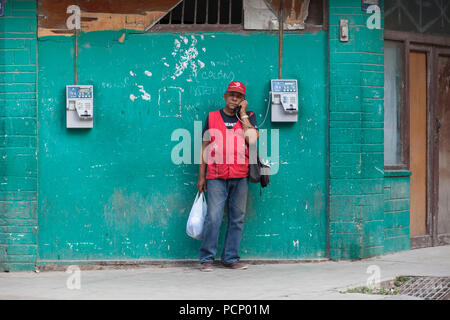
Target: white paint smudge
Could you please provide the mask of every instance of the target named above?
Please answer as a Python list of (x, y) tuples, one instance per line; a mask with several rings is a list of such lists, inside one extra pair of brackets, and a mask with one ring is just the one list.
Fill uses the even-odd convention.
[(131, 100), (133, 101), (137, 99), (137, 97), (132, 94), (131, 93), (129, 97), (130, 99)]
[(151, 75), (152, 77), (152, 73), (149, 71), (145, 70), (144, 74), (145, 72), (145, 76), (146, 75), (150, 77)]
[(133, 75), (133, 77), (137, 75), (134, 73), (132, 73), (134, 72), (130, 70), (130, 72), (129, 72), (132, 77)]
[(192, 70), (194, 74), (195, 76), (197, 72), (197, 66), (195, 62), (196, 61), (192, 61), (191, 59), (190, 63)]
[(190, 48), (184, 52), (179, 61), (176, 65), (175, 70), (174, 77), (178, 77), (183, 74), (189, 63), (192, 68), (193, 73), (196, 74), (197, 70), (197, 67), (194, 60), (197, 57), (198, 53), (197, 49), (196, 49), (192, 43)]
[(383, 174), (384, 174), (384, 171), (377, 167), (375, 167), (376, 170)]
[(169, 67), (169, 64), (165, 62), (164, 61), (164, 65), (167, 67)]
[(141, 95), (142, 99), (147, 100), (145, 101), (150, 101), (151, 97), (150, 94), (149, 94), (145, 91), (143, 86), (142, 85), (138, 85), (138, 87), (141, 89), (139, 90), (142, 94), (143, 92), (143, 95)]
[[(177, 39), (174, 40), (174, 46), (172, 54), (178, 61), (175, 64), (175, 69), (173, 74), (170, 78), (175, 79), (183, 74), (187, 69), (191, 70), (194, 77), (196, 77), (198, 69), (204, 67), (205, 63), (201, 61), (197, 60), (199, 53), (196, 47), (197, 42), (197, 38), (193, 35), (190, 36), (190, 38), (180, 35), (179, 38), (181, 41)], [(186, 81), (192, 81), (192, 76), (190, 76), (190, 80)], [(203, 48), (203, 52), (207, 49)]]
[(206, 52), (206, 48), (203, 47), (202, 50), (204, 52)]
[(179, 50), (181, 45), (180, 41), (176, 39), (174, 41), (175, 48), (174, 46), (174, 51), (172, 53), (173, 56), (175, 56)]
[(174, 79), (182, 74), (184, 74), (183, 73), (187, 67), (188, 63), (188, 61), (183, 61), (181, 62), (176, 64), (174, 76), (173, 74), (172, 79)]

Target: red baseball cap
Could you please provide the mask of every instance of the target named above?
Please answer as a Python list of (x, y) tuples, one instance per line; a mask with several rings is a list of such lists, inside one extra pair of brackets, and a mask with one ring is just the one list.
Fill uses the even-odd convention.
[(231, 91), (234, 92), (238, 92), (244, 95), (245, 95), (245, 85), (242, 83), (238, 81), (231, 81), (229, 85), (228, 84), (227, 92)]

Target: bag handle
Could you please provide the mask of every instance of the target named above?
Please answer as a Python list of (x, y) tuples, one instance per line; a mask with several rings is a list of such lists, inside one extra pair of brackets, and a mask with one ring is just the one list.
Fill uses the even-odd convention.
[(200, 192), (198, 191), (194, 200), (194, 203), (196, 203), (200, 195)]
[(205, 193), (203, 190), (200, 194), (200, 198), (201, 196), (202, 198), (203, 203), (206, 203), (206, 198)]

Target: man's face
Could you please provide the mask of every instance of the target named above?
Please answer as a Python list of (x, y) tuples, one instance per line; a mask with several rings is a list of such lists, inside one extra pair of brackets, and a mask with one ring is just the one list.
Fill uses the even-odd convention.
[(229, 91), (225, 93), (224, 98), (226, 102), (226, 106), (230, 109), (234, 111), (237, 106), (245, 99), (245, 96), (242, 94), (238, 92), (231, 92)]

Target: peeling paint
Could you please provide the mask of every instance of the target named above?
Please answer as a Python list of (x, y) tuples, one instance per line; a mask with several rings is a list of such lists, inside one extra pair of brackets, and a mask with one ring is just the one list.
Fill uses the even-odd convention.
[(143, 99), (147, 101), (150, 101), (151, 97), (150, 94), (149, 94), (145, 91), (143, 86), (142, 85), (138, 85), (139, 89), (140, 92), (144, 94), (141, 95), (142, 99)]

